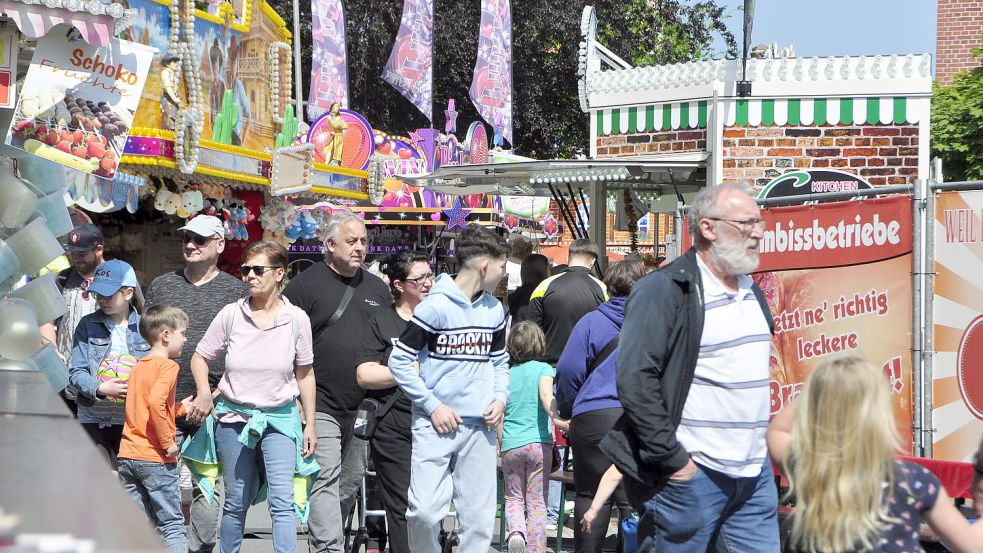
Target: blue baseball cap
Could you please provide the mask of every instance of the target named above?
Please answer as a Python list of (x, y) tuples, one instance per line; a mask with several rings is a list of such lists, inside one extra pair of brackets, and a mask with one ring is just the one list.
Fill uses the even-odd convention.
[(123, 286), (138, 287), (139, 285), (135, 272), (129, 264), (121, 260), (115, 259), (103, 263), (97, 266), (94, 278), (88, 289), (89, 292), (95, 293), (105, 297), (111, 296), (117, 292)]

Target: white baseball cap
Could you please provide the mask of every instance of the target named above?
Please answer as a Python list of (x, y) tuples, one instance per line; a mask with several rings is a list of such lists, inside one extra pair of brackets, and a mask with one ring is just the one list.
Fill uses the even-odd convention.
[(209, 215), (198, 215), (193, 218), (188, 220), (186, 224), (177, 230), (181, 232), (190, 232), (203, 237), (209, 237), (216, 236), (225, 237), (225, 227), (221, 220), (217, 217)]

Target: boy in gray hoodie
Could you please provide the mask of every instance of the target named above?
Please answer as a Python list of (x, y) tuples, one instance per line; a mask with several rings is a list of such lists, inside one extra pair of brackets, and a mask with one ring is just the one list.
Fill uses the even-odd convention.
[(496, 428), (502, 421), (508, 394), (508, 356), (506, 352), (506, 314), (501, 302), (491, 294), (505, 274), (506, 256), (510, 249), (502, 237), (472, 224), (458, 237), (455, 255), (459, 268), (457, 276), (441, 275), (426, 298), (415, 309), (411, 320), (392, 350), (388, 365), (395, 380), (414, 405), (412, 466), (407, 515), (410, 549), (415, 553), (440, 553), (438, 536), (453, 497), (461, 526), (459, 552), (486, 551), (490, 548), (494, 525), (496, 492)]

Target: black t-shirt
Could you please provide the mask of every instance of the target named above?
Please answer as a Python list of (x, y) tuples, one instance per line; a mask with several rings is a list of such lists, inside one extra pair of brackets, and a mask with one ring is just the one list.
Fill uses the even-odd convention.
[[(393, 304), (391, 294), (381, 279), (362, 269), (352, 278), (343, 277), (328, 267), (326, 263), (320, 262), (313, 265), (292, 279), (283, 291), (283, 295), (306, 312), (311, 320), (314, 351), (314, 368), (317, 386), (317, 411), (336, 415), (347, 415), (354, 412), (365, 395), (356, 380), (356, 357), (367, 334), (368, 323), (373, 314)], [(328, 329), (327, 324), (337, 309), (349, 284), (356, 288), (348, 306), (338, 321)]]
[(79, 289), (77, 288), (87, 289), (90, 281), (83, 276), (76, 270), (72, 266), (59, 272), (56, 281), (59, 287), (63, 291), (69, 289)]
[(538, 284), (524, 284), (508, 294), (508, 311), (513, 320), (513, 324), (526, 320), (528, 317), (527, 312), (531, 296)]
[[(408, 322), (400, 316), (394, 307), (378, 311), (370, 320), (366, 335), (357, 358), (356, 366), (368, 362), (377, 362), (388, 366), (388, 360), (395, 342), (406, 328)], [(412, 407), (412, 403), (406, 395), (401, 393), (389, 412), (385, 416), (400, 414), (405, 415), (406, 429), (410, 426)], [(388, 389), (368, 391), (367, 395), (380, 402), (380, 406), (384, 406), (398, 390), (398, 385)]]

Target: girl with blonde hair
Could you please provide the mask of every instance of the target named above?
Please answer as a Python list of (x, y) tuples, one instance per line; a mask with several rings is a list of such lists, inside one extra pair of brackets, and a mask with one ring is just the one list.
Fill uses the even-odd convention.
[(789, 479), (796, 506), (791, 522), (790, 551), (813, 553), (834, 553), (858, 551), (894, 553), (922, 551), (919, 541), (919, 524), (923, 519), (955, 553), (983, 552), (983, 525), (971, 526), (958, 511), (937, 478), (923, 467), (898, 459), (901, 443), (893, 415), (887, 376), (857, 355), (829, 360), (811, 373), (800, 396), (772, 421), (767, 437), (771, 458)]

